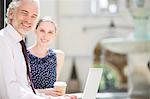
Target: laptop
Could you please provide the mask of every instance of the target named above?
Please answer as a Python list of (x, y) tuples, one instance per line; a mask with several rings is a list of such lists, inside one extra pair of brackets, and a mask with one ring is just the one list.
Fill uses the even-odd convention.
[(103, 68), (89, 68), (88, 76), (86, 82), (85, 87), (83, 93), (84, 94), (76, 94), (77, 98), (80, 99), (96, 99), (97, 92), (98, 90), (99, 84), (101, 80), (103, 71)]

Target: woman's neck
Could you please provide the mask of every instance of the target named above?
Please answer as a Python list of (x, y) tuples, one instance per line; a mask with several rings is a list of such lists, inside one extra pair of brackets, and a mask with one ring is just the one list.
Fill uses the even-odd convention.
[(39, 57), (45, 57), (43, 56), (47, 55), (48, 51), (48, 47), (44, 46), (41, 45), (36, 43), (33, 47), (32, 50), (33, 54), (34, 54)]

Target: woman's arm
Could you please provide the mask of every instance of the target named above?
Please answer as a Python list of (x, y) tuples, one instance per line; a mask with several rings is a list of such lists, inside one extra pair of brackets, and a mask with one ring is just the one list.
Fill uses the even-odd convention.
[(56, 74), (57, 72), (56, 76), (56, 80), (58, 80), (60, 75), (61, 69), (63, 67), (64, 63), (64, 52), (60, 50), (55, 50), (56, 54), (57, 63), (56, 68)]

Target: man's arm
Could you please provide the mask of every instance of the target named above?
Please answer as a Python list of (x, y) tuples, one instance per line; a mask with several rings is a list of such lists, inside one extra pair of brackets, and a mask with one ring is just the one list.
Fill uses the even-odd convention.
[(2, 98), (3, 99), (76, 99), (76, 96), (68, 95), (61, 96), (57, 97), (48, 96), (44, 95), (40, 96), (39, 95), (35, 95), (32, 91), (30, 87), (21, 85), (18, 81), (17, 78), (15, 67), (15, 64), (13, 58), (12, 52), (10, 48), (7, 43), (4, 43), (7, 41), (3, 41), (0, 35), (0, 78), (1, 76), (0, 81), (0, 99)]
[[(8, 44), (1, 38), (0, 39), (0, 62), (1, 76), (3, 76), (1, 80), (2, 80), (0, 84), (0, 90), (3, 91), (2, 97), (3, 95), (4, 97), (4, 94), (8, 96), (9, 98), (10, 99), (47, 99), (43, 97), (41, 97), (39, 96), (34, 94), (28, 86), (27, 87), (23, 86), (18, 82), (16, 74), (15, 65), (13, 58), (12, 52)], [(1, 89), (2, 88), (4, 89)]]

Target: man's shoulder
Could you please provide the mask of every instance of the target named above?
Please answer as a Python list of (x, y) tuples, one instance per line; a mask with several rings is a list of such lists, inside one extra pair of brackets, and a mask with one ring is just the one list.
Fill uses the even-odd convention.
[(0, 31), (0, 42), (4, 40), (5, 36), (4, 33), (4, 29), (3, 29), (1, 30)]
[(0, 36), (3, 36), (4, 34), (4, 29), (1, 29), (0, 32)]
[(0, 31), (0, 44), (4, 45), (5, 44), (6, 44), (8, 38), (7, 37), (5, 34), (5, 30), (3, 29), (1, 30)]
[(6, 39), (5, 32), (4, 34), (4, 29), (3, 29), (1, 30), (0, 31), (0, 42), (2, 39), (2, 41)]

